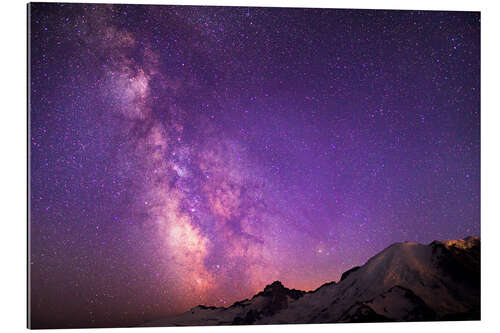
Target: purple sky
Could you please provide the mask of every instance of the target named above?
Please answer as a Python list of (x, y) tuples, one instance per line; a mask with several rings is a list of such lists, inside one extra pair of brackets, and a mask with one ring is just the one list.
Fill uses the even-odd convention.
[(480, 234), (480, 13), (456, 12), (200, 7), (31, 4), (30, 148), (31, 152), (31, 307), (34, 326), (125, 326), (187, 310), (198, 304), (223, 306), (252, 295), (274, 280), (281, 280), (285, 286), (310, 290), (330, 280), (338, 280), (343, 271), (360, 264), (394, 242), (460, 238)]

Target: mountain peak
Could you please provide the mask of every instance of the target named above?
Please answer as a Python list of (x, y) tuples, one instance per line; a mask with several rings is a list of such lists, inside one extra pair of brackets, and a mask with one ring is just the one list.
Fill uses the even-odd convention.
[(277, 280), (270, 284), (265, 287), (264, 290), (259, 293), (254, 297), (258, 296), (271, 297), (274, 299), (281, 298), (285, 299), (289, 297), (295, 300), (301, 297), (305, 294), (305, 291), (293, 289), (286, 288), (281, 282)]
[(280, 281), (277, 280), (272, 283), (268, 285), (264, 288), (264, 291), (268, 290), (285, 289), (286, 289)]
[(469, 236), (462, 239), (448, 240), (434, 241), (430, 244), (432, 245), (441, 244), (448, 248), (456, 248), (464, 250), (467, 250), (477, 246), (480, 244), (480, 238), (475, 236)]
[(474, 236), (469, 236), (463, 239), (452, 240), (444, 242), (446, 246), (453, 246), (462, 249), (466, 250), (471, 248), (479, 244), (480, 242), (479, 238)]

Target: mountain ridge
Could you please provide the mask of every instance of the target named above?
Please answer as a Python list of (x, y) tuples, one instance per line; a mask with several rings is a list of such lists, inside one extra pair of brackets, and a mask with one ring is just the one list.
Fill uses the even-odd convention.
[(248, 324), (328, 323), (337, 322), (425, 321), (438, 320), (480, 320), (480, 238), (472, 236), (463, 239), (440, 241), (434, 241), (426, 245), (414, 242), (406, 242), (394, 243), (366, 261), (364, 265), (354, 267), (344, 272), (338, 282), (326, 282), (311, 292), (287, 288), (279, 281), (275, 281), (249, 299), (238, 301), (227, 307), (219, 307), (199, 305), (182, 314), (149, 323), (145, 326), (235, 325)]

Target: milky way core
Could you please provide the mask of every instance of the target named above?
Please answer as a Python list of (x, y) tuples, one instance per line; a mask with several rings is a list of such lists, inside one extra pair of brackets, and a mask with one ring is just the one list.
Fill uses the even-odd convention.
[(453, 239), (480, 234), (480, 13), (454, 12), (112, 5), (36, 3), (29, 6), (30, 180), (30, 300), (32, 325), (42, 327), (132, 326), (184, 311), (199, 304), (222, 306), (250, 297), (276, 279), (291, 288), (311, 290), (328, 281), (337, 280), (346, 269), (359, 265), (391, 243), (405, 241), (430, 242), (436, 239)]

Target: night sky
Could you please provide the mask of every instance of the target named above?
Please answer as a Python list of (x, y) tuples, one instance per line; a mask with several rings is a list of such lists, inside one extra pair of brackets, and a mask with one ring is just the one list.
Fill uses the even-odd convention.
[(31, 311), (33, 326), (70, 327), (133, 325), (184, 311), (199, 304), (223, 306), (251, 296), (276, 279), (288, 287), (309, 290), (340, 277), (343, 271), (360, 264), (394, 242), (463, 238), (480, 232), (480, 13), (456, 12), (108, 5), (32, 4), (30, 11), (30, 227)]

